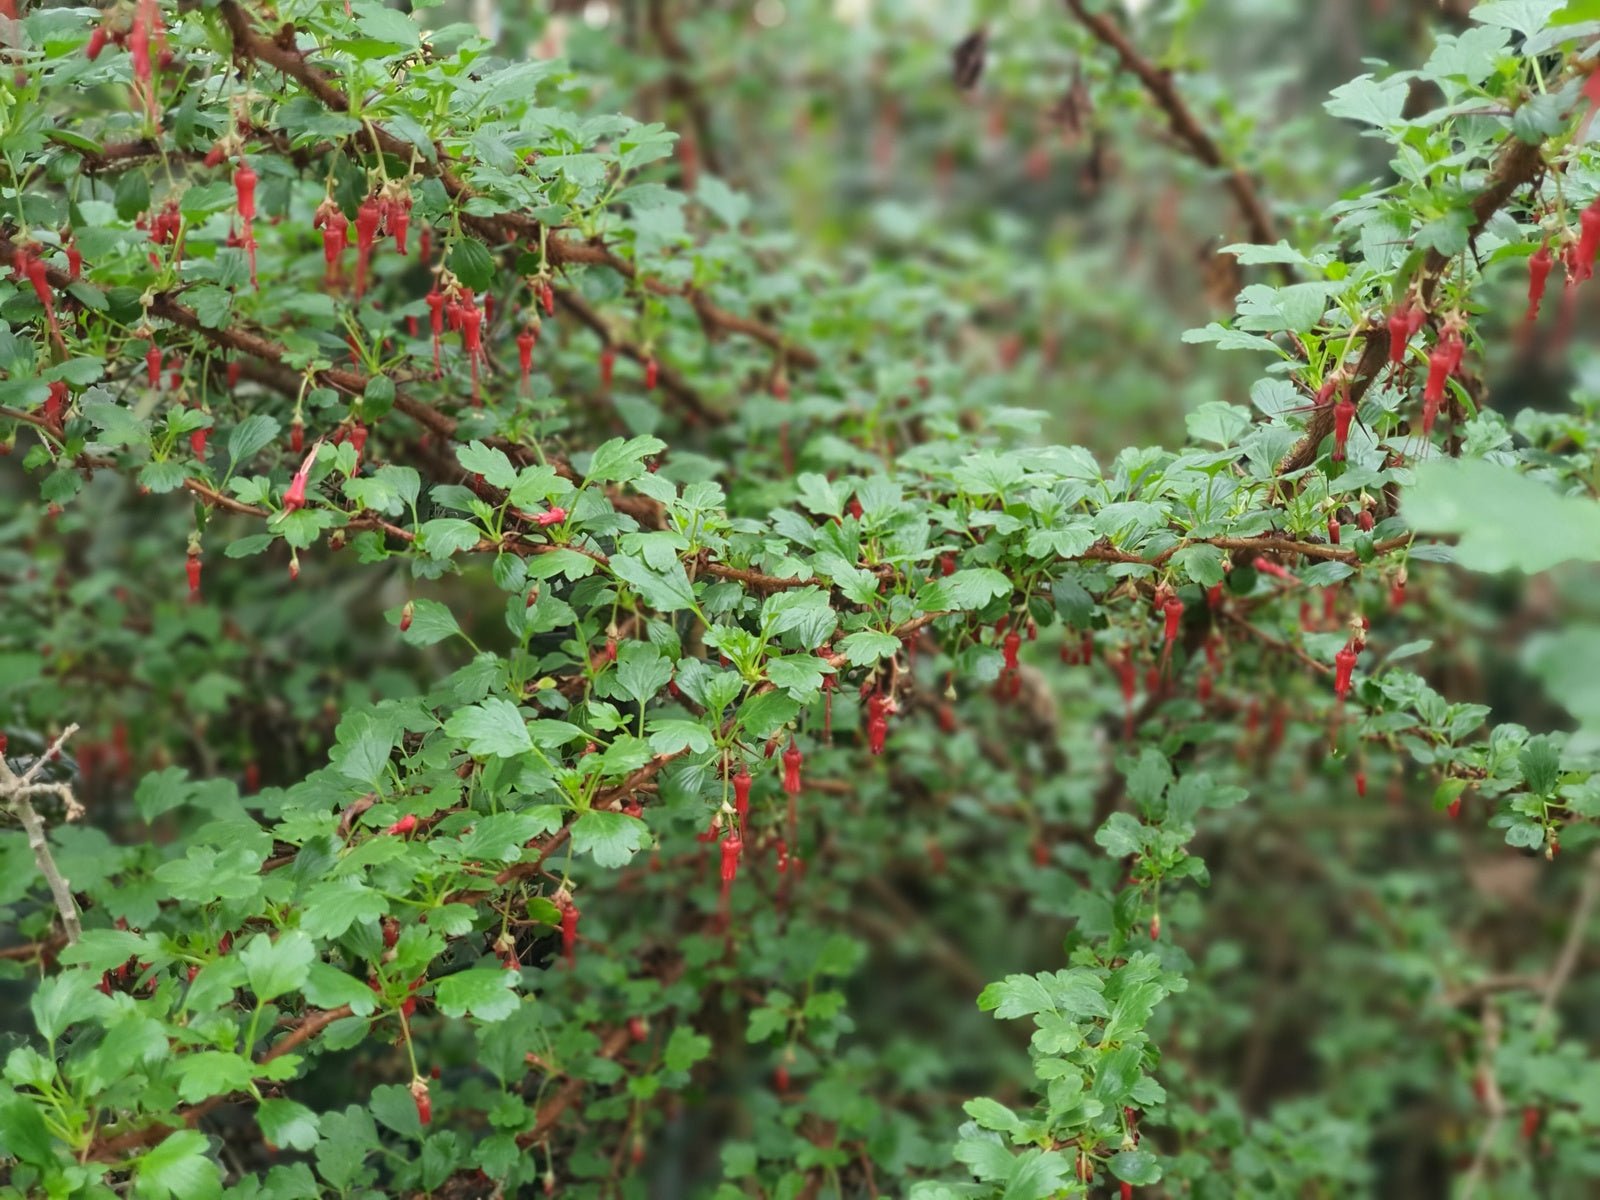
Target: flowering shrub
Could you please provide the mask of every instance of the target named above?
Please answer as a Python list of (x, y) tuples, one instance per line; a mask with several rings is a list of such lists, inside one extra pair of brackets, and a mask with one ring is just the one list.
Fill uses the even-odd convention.
[[(1245, 278), (1233, 315), (1182, 335), (1260, 373), (1245, 393), (1192, 408), (1178, 449), (1050, 446), (972, 332), (981, 303), (960, 253), (821, 263), (751, 228), (748, 203), (664, 125), (595, 112), (560, 59), (507, 60), (471, 25), (434, 28), (379, 4), (131, 3), (104, 11), (42, 7), (4, 19), (14, 80), (4, 100), (0, 421), (13, 448), (3, 649), (5, 978), (28, 1015), (3, 1062), (0, 1146), (14, 1196), (626, 1195), (995, 1197), (1433, 1195), (1407, 1140), (1455, 1160), (1463, 1193), (1581, 1195), (1594, 1176), (1600, 1066), (1564, 1017), (1600, 872), (1582, 864), (1600, 802), (1592, 745), (1595, 633), (1582, 625), (1528, 643), (1529, 667), (1574, 718), (1540, 734), (1454, 695), (1456, 647), (1483, 614), (1474, 573), (1600, 560), (1593, 407), (1506, 415), (1487, 406), (1484, 366), (1530, 328), (1573, 323), (1600, 246), (1592, 5), (1490, 3), (1425, 61), (1336, 88), (1326, 113), (1385, 141), (1391, 178), (1290, 225), (1128, 24), (1084, 2), (1064, 6), (1088, 68), (1073, 94), (1160, 115), (1178, 148), (1221, 177), (1252, 241), (1229, 248)], [(1487, 829), (1477, 860), (1539, 864), (1553, 922), (1461, 895), (1455, 850)], [(965, 82), (983, 73), (983, 33), (956, 55)], [(1463, 935), (1514, 919), (1513, 945)]]

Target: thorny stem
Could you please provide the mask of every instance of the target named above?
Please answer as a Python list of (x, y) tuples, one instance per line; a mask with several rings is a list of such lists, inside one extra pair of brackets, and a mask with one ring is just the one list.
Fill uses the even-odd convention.
[(84, 810), (65, 784), (37, 782), (37, 777), (47, 763), (80, 727), (74, 722), (62, 732), (25, 774), (18, 776), (0, 755), (0, 798), (16, 812), (25, 831), (38, 868), (48, 884), (62, 921), (68, 945), (73, 944), (81, 937), (81, 926), (77, 907), (68, 882), (57, 867), (50, 850), (44, 822), (31, 802), (32, 795), (51, 794), (59, 796), (65, 805), (65, 820), (72, 821), (82, 816)]

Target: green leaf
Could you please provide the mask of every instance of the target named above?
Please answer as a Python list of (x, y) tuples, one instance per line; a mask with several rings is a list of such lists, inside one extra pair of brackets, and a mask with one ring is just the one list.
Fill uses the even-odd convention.
[[(488, 249), (480, 242), (468, 236), (463, 236), (456, 241), (448, 256), (448, 266), (464, 285), (474, 291), (484, 291), (493, 284), (495, 277), (495, 267), (494, 260)], [(408, 25), (411, 19), (401, 17)]]
[(447, 1017), (458, 1018), (470, 1013), (475, 1019), (491, 1023), (505, 1019), (517, 1009), (521, 999), (514, 990), (517, 976), (515, 971), (476, 968), (451, 974), (438, 982), (435, 992), (437, 1007)]
[(1379, 81), (1369, 74), (1364, 74), (1333, 90), (1330, 99), (1323, 104), (1330, 115), (1382, 127), (1392, 126), (1400, 122), (1408, 94), (1408, 86), (1405, 78), (1391, 78)]
[(1541, 736), (1530, 739), (1522, 748), (1518, 761), (1524, 782), (1529, 791), (1536, 796), (1547, 797), (1553, 793), (1560, 777), (1560, 758), (1547, 736)]
[(250, 988), (261, 1002), (298, 990), (307, 980), (315, 952), (311, 938), (303, 932), (292, 930), (280, 934), (275, 942), (266, 933), (258, 933), (248, 942), (240, 954)]
[(1160, 1181), (1162, 1174), (1157, 1158), (1153, 1153), (1143, 1150), (1121, 1150), (1110, 1158), (1108, 1165), (1113, 1177), (1137, 1187), (1153, 1186)]
[(663, 1064), (670, 1071), (686, 1071), (709, 1056), (711, 1048), (710, 1038), (695, 1032), (685, 1025), (678, 1025), (673, 1030), (663, 1051)]
[(317, 1123), (317, 1114), (304, 1105), (292, 1100), (269, 1098), (258, 1104), (256, 1117), (264, 1139), (279, 1148), (306, 1151), (314, 1150), (321, 1139)]
[(763, 740), (776, 734), (784, 727), (794, 720), (799, 710), (799, 703), (785, 692), (773, 690), (749, 697), (740, 706), (737, 716), (738, 725), (749, 738)]
[(937, 594), (937, 600), (930, 596), (924, 601), (924, 607), (933, 610), (950, 610), (967, 611), (980, 609), (993, 600), (1009, 597), (1014, 589), (1011, 581), (1000, 571), (990, 568), (971, 568), (961, 570), (932, 584), (924, 591)]
[[(425, 598), (412, 599), (412, 618), (409, 628), (400, 636), (409, 646), (430, 646), (462, 632), (450, 609), (440, 602)], [(385, 615), (391, 624), (398, 626), (402, 616), (404, 605), (389, 610)]]
[(56, 1159), (53, 1140), (36, 1105), (23, 1097), (14, 1094), (0, 1102), (0, 1158), (8, 1157), (41, 1166), (53, 1164)]
[(591, 855), (597, 865), (606, 868), (616, 868), (626, 865), (645, 844), (646, 827), (643, 821), (619, 812), (592, 810), (583, 813), (571, 826), (571, 840), (574, 853)]
[(103, 972), (119, 966), (135, 956), (147, 953), (150, 948), (143, 936), (125, 930), (109, 929), (86, 929), (76, 943), (62, 949), (58, 957), (60, 962), (73, 965), (82, 965), (96, 972)]
[(321, 881), (309, 888), (303, 896), (300, 929), (319, 940), (341, 937), (352, 924), (374, 921), (388, 912), (388, 903), (382, 895), (352, 876)]
[(499, 757), (512, 758), (531, 750), (533, 746), (524, 718), (515, 705), (501, 698), (489, 698), (482, 703), (464, 708), (451, 715), (445, 725), (446, 736), (466, 741), (468, 752), (475, 758)]
[(261, 414), (252, 414), (236, 424), (230, 432), (228, 440), (228, 453), (232, 465), (247, 460), (275, 439), (280, 431), (280, 425), (274, 418)]
[(696, 721), (680, 719), (657, 720), (651, 724), (649, 739), (651, 750), (658, 755), (673, 754), (685, 750), (695, 753), (704, 753), (712, 748), (713, 742), (710, 732)]
[(457, 458), (463, 468), (468, 472), (482, 476), (486, 482), (493, 487), (509, 491), (518, 481), (518, 471), (505, 453), (497, 448), (490, 448), (480, 441), (476, 441), (457, 449)]
[(963, 1105), (964, 1111), (976, 1121), (981, 1128), (1002, 1132), (1013, 1132), (1020, 1128), (1022, 1121), (1009, 1107), (987, 1097), (979, 1097), (966, 1101)]
[(441, 560), (471, 549), (477, 544), (481, 535), (479, 528), (470, 522), (459, 518), (436, 518), (423, 524), (418, 531), (418, 543), (433, 560)]
[(609, 562), (613, 573), (652, 607), (664, 614), (695, 607), (695, 594), (682, 563), (675, 561), (669, 570), (659, 572), (651, 569), (641, 561), (626, 555), (616, 555)]
[(586, 477), (586, 483), (605, 482), (625, 482), (640, 477), (648, 471), (642, 460), (665, 449), (667, 444), (655, 436), (643, 435), (627, 439), (615, 438), (602, 444), (593, 452)]
[[(423, 1132), (414, 1099), (408, 1087), (397, 1084), (386, 1084), (374, 1088), (369, 1098), (369, 1108), (372, 1115), (382, 1125), (407, 1138), (421, 1139)], [(328, 1131), (324, 1129), (324, 1137), (330, 1137)]]
[(30, 1006), (39, 1035), (54, 1042), (71, 1026), (82, 1021), (102, 1019), (113, 1007), (112, 999), (97, 991), (98, 975), (82, 970), (74, 970), (43, 978), (35, 989)]
[(134, 1160), (134, 1194), (144, 1200), (213, 1200), (221, 1195), (221, 1169), (208, 1155), (209, 1143), (206, 1136), (195, 1130), (180, 1130), (169, 1134), (148, 1153)]
[(184, 1055), (177, 1059), (175, 1067), (178, 1097), (186, 1103), (193, 1104), (212, 1096), (222, 1096), (248, 1088), (253, 1075), (251, 1061), (237, 1054), (214, 1050), (208, 1050)]
[(882, 659), (893, 657), (900, 648), (900, 640), (893, 635), (873, 630), (864, 630), (849, 635), (840, 640), (835, 649), (844, 654), (852, 666), (858, 667), (871, 665)]
[(376, 997), (369, 987), (360, 980), (325, 962), (317, 961), (312, 964), (302, 990), (307, 1001), (324, 1009), (333, 1009), (348, 1004), (356, 1016), (366, 1016), (376, 1010)]
[(1019, 1155), (1011, 1171), (1001, 1200), (1042, 1200), (1057, 1195), (1072, 1171), (1067, 1158), (1058, 1152), (1030, 1149)]
[(617, 683), (629, 697), (643, 705), (664, 688), (673, 675), (673, 663), (654, 646), (644, 642), (627, 642), (619, 653), (616, 671)]
[(187, 802), (193, 795), (194, 790), (188, 779), (184, 767), (170, 766), (146, 774), (140, 781), (134, 794), (134, 803), (142, 819), (147, 823)]
[(1587, 499), (1559, 495), (1543, 483), (1501, 465), (1482, 460), (1448, 460), (1423, 462), (1416, 467), (1416, 484), (1404, 494), (1402, 516), (1419, 532), (1461, 535), (1454, 552), (1457, 563), (1467, 569), (1486, 572), (1514, 570), (1537, 574), (1567, 560), (1600, 561), (1600, 504)]
[(1200, 586), (1208, 588), (1222, 582), (1225, 577), (1224, 558), (1220, 549), (1211, 545), (1191, 545), (1177, 551), (1173, 556), (1173, 564)]

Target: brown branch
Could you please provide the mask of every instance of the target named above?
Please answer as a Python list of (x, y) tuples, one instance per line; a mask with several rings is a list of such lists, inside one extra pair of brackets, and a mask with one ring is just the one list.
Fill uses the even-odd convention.
[[(1469, 240), (1476, 237), (1490, 219), (1520, 187), (1537, 179), (1543, 167), (1541, 146), (1513, 137), (1498, 155), (1487, 187), (1472, 201)], [(1365, 346), (1352, 375), (1349, 399), (1359, 407), (1365, 392), (1387, 364), (1389, 339), (1386, 323), (1380, 320), (1365, 331)], [(1279, 477), (1304, 469), (1314, 461), (1321, 442), (1334, 430), (1334, 405), (1330, 403), (1313, 409), (1303, 437), (1277, 467)], [(1419, 270), (1419, 295), (1425, 310), (1429, 307), (1451, 259), (1434, 248), (1429, 250)]]
[(82, 815), (83, 810), (65, 784), (38, 781), (38, 775), (80, 726), (73, 722), (64, 730), (26, 772), (19, 776), (11, 768), (4, 756), (0, 754), (0, 796), (16, 813), (24, 829), (37, 866), (46, 881), (61, 919), (67, 945), (74, 943), (81, 937), (81, 926), (75, 900), (68, 882), (57, 866), (51, 853), (44, 822), (31, 802), (31, 796), (41, 794), (56, 794), (64, 800), (66, 820), (71, 821)]
[(67, 943), (65, 936), (54, 936), (43, 940), (0, 949), (0, 960), (31, 960), (51, 955)]
[[(1069, 9), (1094, 37), (1116, 53), (1124, 68), (1136, 76), (1167, 119), (1173, 134), (1190, 155), (1206, 166), (1225, 173), (1225, 184), (1242, 214), (1252, 242), (1271, 245), (1278, 240), (1274, 222), (1259, 194), (1255, 182), (1242, 167), (1229, 163), (1215, 140), (1206, 132), (1174, 85), (1171, 70), (1157, 67), (1142, 55), (1125, 33), (1105, 14), (1090, 12), (1082, 0), (1065, 0)], [(1296, 275), (1289, 264), (1276, 264), (1286, 282), (1292, 282)]]
[[(582, 1078), (569, 1078), (550, 1099), (539, 1106), (532, 1128), (518, 1135), (517, 1142), (521, 1148), (526, 1149), (541, 1142), (554, 1127), (565, 1111), (577, 1101), (588, 1083)], [(632, 1041), (628, 1028), (624, 1024), (605, 1036), (597, 1055), (605, 1059), (615, 1059)]]

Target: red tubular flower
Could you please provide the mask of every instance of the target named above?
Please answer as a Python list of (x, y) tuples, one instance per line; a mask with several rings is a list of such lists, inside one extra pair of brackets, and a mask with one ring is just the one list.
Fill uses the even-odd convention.
[(782, 753), (783, 775), (783, 790), (790, 795), (798, 795), (801, 791), (801, 769), (804, 756), (792, 738), (789, 747)]
[(1529, 258), (1528, 304), (1525, 321), (1531, 323), (1537, 319), (1548, 277), (1553, 267), (1554, 260), (1546, 242)]
[(549, 527), (565, 521), (568, 515), (566, 510), (561, 507), (553, 507), (545, 512), (537, 514), (534, 519), (536, 524), (541, 527)]
[(435, 283), (425, 298), (429, 309), (430, 328), (432, 335), (435, 373), (440, 370), (441, 339), (444, 327), (444, 315), (445, 299)]
[(151, 34), (148, 19), (142, 10), (136, 14), (128, 36), (128, 48), (132, 60), (133, 74), (138, 83), (147, 84), (151, 81), (150, 48)]
[(240, 360), (235, 359), (228, 362), (226, 368), (226, 379), (227, 385), (230, 390), (236, 389), (239, 383), (242, 371), (242, 364)]
[(1335, 658), (1335, 695), (1341, 702), (1348, 696), (1352, 685), (1352, 674), (1358, 658), (1358, 652), (1348, 644), (1339, 651)]
[(1122, 696), (1126, 704), (1131, 705), (1137, 690), (1137, 674), (1131, 650), (1126, 650), (1116, 664)]
[(190, 432), (190, 443), (192, 451), (196, 456), (204, 458), (210, 431), (210, 427), (201, 427)]
[(481, 327), (484, 313), (474, 304), (463, 310), (463, 344), (469, 359), (472, 387), (472, 400), (474, 405), (481, 405), (478, 363), (482, 352), (481, 337)]
[(282, 509), (285, 514), (291, 513), (306, 505), (306, 491), (309, 472), (315, 460), (315, 449), (301, 464), (285, 492), (282, 503)]
[(89, 61), (95, 61), (103, 50), (109, 39), (109, 33), (105, 25), (98, 25), (91, 33), (85, 49), (86, 56)]
[(1182, 601), (1174, 594), (1168, 598), (1163, 606), (1164, 624), (1164, 645), (1169, 649), (1176, 640), (1185, 607)]
[(530, 381), (533, 350), (538, 337), (531, 328), (525, 328), (516, 336), (522, 390), (526, 392), (530, 390)]
[(245, 160), (241, 159), (233, 180), (236, 191), (236, 209), (247, 231), (256, 214), (256, 186), (259, 178), (256, 173)]
[(1436, 422), (1439, 409), (1439, 402), (1430, 398), (1425, 398), (1422, 415), (1422, 438), (1428, 439)]
[(424, 1126), (430, 1125), (432, 1112), (430, 1095), (427, 1082), (420, 1077), (414, 1078), (409, 1088), (415, 1103), (419, 1121)]
[(1357, 770), (1355, 777), (1355, 786), (1358, 797), (1365, 798), (1367, 791), (1367, 778), (1364, 770)]
[(742, 761), (737, 772), (730, 778), (733, 790), (735, 810), (742, 830), (748, 810), (753, 778)]
[(410, 834), (417, 828), (418, 822), (416, 817), (411, 814), (406, 814), (385, 829), (385, 834), (389, 836), (404, 836)]
[(607, 345), (602, 348), (599, 358), (599, 367), (602, 386), (610, 387), (613, 377), (616, 352), (611, 346)]
[(554, 316), (555, 299), (553, 289), (550, 283), (546, 280), (540, 282), (540, 299), (546, 316)]
[(357, 262), (356, 293), (358, 298), (364, 293), (369, 262), (382, 213), (376, 198), (368, 197), (358, 208), (356, 221), (358, 258)]
[(336, 276), (338, 264), (348, 243), (348, 219), (337, 209), (328, 215), (322, 229), (323, 250), (327, 272), (327, 277), (330, 281)]
[(44, 418), (51, 426), (61, 427), (69, 397), (69, 389), (65, 382), (57, 380), (50, 383), (47, 398), (42, 410)]
[(1441, 344), (1445, 346), (1449, 355), (1448, 364), (1448, 373), (1453, 374), (1459, 369), (1465, 350), (1465, 342), (1458, 330), (1452, 329), (1447, 331), (1441, 339)]
[(581, 914), (576, 905), (569, 900), (562, 908), (561, 919), (562, 941), (563, 956), (570, 967), (575, 966), (575, 955), (578, 923)]
[(186, 570), (190, 599), (198, 599), (200, 593), (201, 571), (201, 560), (197, 549), (191, 548), (186, 558)]
[(66, 246), (65, 251), (68, 261), (70, 279), (76, 281), (81, 277), (82, 267), (82, 254), (73, 241)]
[(368, 429), (362, 422), (356, 422), (349, 433), (349, 441), (355, 450), (358, 462), (363, 452), (369, 433)]
[(414, 616), (414, 602), (408, 600), (403, 607), (398, 624), (399, 631), (403, 633), (409, 630), (412, 624)]
[(396, 202), (390, 210), (388, 223), (398, 255), (407, 256), (407, 237), (412, 204), (411, 200), (408, 196)]
[(1411, 306), (1406, 304), (1396, 306), (1389, 316), (1387, 323), (1389, 338), (1389, 363), (1398, 368), (1404, 366), (1410, 333)]
[(1526, 1140), (1532, 1140), (1536, 1135), (1540, 1125), (1542, 1117), (1541, 1110), (1536, 1106), (1529, 1105), (1524, 1107), (1521, 1118), (1521, 1135)]
[(1335, 405), (1334, 449), (1332, 455), (1332, 461), (1345, 461), (1350, 428), (1357, 413), (1357, 406), (1350, 400), (1347, 389), (1341, 393), (1339, 402)]
[(1358, 527), (1364, 532), (1371, 532), (1374, 527), (1375, 521), (1374, 517), (1370, 510), (1363, 508), (1358, 514)]
[(646, 390), (654, 390), (657, 384), (659, 373), (659, 365), (656, 359), (652, 356), (645, 361), (644, 383)]
[(870, 753), (876, 756), (881, 754), (885, 747), (888, 728), (887, 720), (881, 716), (876, 716), (869, 720), (867, 725)]
[(41, 258), (33, 257), (28, 264), (28, 277), (35, 293), (45, 311), (47, 322), (53, 338), (59, 342), (62, 338), (55, 311), (53, 295), (49, 284), (46, 265)]
[(721, 842), (720, 851), (720, 879), (723, 884), (730, 884), (735, 880), (743, 848), (742, 840), (737, 833), (732, 833)]
[(162, 357), (159, 347), (152, 341), (146, 353), (146, 361), (148, 385), (152, 388), (159, 388), (160, 382), (160, 372)]
[(1018, 667), (1018, 655), (1022, 639), (1020, 634), (1013, 630), (1005, 635), (1002, 644), (1004, 660), (1004, 666), (1007, 671), (1015, 671)]
[(1336, 546), (1340, 545), (1340, 538), (1341, 526), (1336, 516), (1330, 515), (1327, 522), (1327, 531), (1330, 544)]
[(1582, 282), (1592, 276), (1596, 255), (1600, 248), (1600, 198), (1596, 198), (1580, 215), (1580, 237), (1574, 253), (1575, 278)]
[(1124, 1181), (1119, 1183), (1119, 1200), (1132, 1200), (1134, 1193), (1133, 1186), (1129, 1183)]

